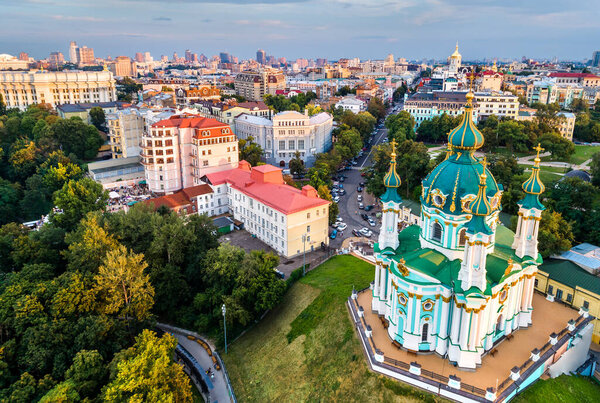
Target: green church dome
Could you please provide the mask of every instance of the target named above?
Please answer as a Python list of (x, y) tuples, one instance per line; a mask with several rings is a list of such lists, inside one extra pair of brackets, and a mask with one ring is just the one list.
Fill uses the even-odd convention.
[(535, 208), (542, 210), (545, 208), (539, 199), (539, 195), (545, 191), (545, 187), (539, 176), (541, 159), (540, 161), (539, 155), (543, 148), (542, 149), (539, 143), (538, 146), (533, 148), (537, 151), (537, 155), (534, 161), (534, 165), (532, 168), (531, 176), (523, 183), (522, 188), (526, 195), (518, 204), (525, 208)]
[(391, 143), (392, 149), (391, 157), (390, 166), (388, 171), (384, 177), (383, 182), (387, 189), (381, 199), (384, 202), (393, 201), (397, 203), (401, 203), (401, 199), (398, 194), (397, 190), (401, 185), (401, 179), (396, 170), (396, 154), (395, 149), (396, 143), (394, 139)]
[(472, 92), (466, 94), (467, 102), (464, 108), (463, 118), (460, 124), (449, 133), (449, 145), (451, 145), (454, 150), (475, 150), (483, 146), (484, 142), (484, 136), (477, 128), (473, 122), (473, 108), (472, 101), (474, 96)]
[(471, 213), (471, 203), (476, 197), (479, 191), (480, 176), (485, 173), (485, 193), (492, 211), (500, 209), (500, 198), (502, 187), (498, 185), (490, 171), (484, 166), (483, 161), (475, 157), (472, 152), (463, 153), (450, 151), (446, 159), (433, 169), (427, 177), (422, 182), (423, 189), (421, 202), (427, 206), (440, 209), (446, 213), (455, 215)]

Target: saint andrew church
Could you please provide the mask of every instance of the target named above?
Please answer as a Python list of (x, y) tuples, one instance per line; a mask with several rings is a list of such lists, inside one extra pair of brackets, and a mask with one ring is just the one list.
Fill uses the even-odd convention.
[(391, 340), (406, 349), (418, 352), (435, 352), (460, 367), (473, 369), (480, 365), (482, 356), (504, 337), (532, 323), (532, 300), (537, 267), (542, 261), (537, 248), (538, 228), (544, 207), (538, 199), (544, 188), (539, 176), (539, 145), (531, 176), (523, 185), (526, 196), (519, 203), (518, 223), (516, 234), (498, 223), (503, 187), (495, 181), (484, 160), (473, 155), (483, 144), (484, 138), (473, 122), (473, 93), (469, 91), (462, 121), (449, 135), (447, 157), (422, 181), (421, 210), (421, 225), (412, 225), (398, 233), (398, 214), (401, 202), (397, 189), (402, 184), (396, 169), (394, 143), (389, 170), (383, 180), (387, 190), (382, 197), (383, 207), (382, 227), (375, 249), (375, 279), (372, 285), (372, 310), (387, 320), (387, 331)]

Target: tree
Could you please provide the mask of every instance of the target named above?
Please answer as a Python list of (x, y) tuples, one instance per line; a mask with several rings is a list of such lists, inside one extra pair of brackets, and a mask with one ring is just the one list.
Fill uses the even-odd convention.
[(354, 128), (361, 134), (361, 138), (365, 141), (369, 138), (378, 120), (368, 112), (361, 112), (356, 114), (351, 111), (347, 110), (340, 117), (340, 125), (346, 125), (350, 128)]
[(238, 144), (239, 148), (239, 161), (244, 160), (248, 162), (251, 166), (255, 166), (262, 162), (263, 162), (263, 149), (258, 144), (254, 142), (254, 138), (250, 136), (246, 139), (240, 139)]
[(125, 401), (134, 402), (153, 401), (192, 402), (192, 395), (190, 382), (181, 365), (172, 361), (172, 357), (178, 341), (172, 336), (166, 333), (159, 339), (155, 333), (147, 329), (137, 336), (135, 345), (123, 354), (115, 357), (116, 373), (104, 391), (103, 400), (107, 402), (121, 402)]
[(503, 121), (498, 124), (497, 134), (500, 142), (505, 144), (511, 152), (514, 151), (524, 152), (528, 150), (528, 138), (524, 132), (522, 125), (512, 119), (508, 121)]
[(90, 108), (89, 114), (92, 125), (94, 125), (98, 130), (102, 130), (106, 122), (106, 119), (104, 111), (101, 107), (97, 106)]
[(415, 138), (414, 125), (415, 127), (415, 118), (406, 111), (402, 111), (397, 114), (393, 114), (388, 117), (385, 122), (385, 125), (388, 130), (388, 138), (391, 142), (394, 138), (399, 144), (406, 140)]
[(523, 174), (523, 168), (518, 165), (518, 161), (514, 157), (495, 154), (490, 154), (488, 158), (489, 165), (489, 169), (498, 183), (503, 184), (507, 190), (512, 181), (515, 176), (519, 176)]
[(600, 152), (596, 153), (592, 155), (592, 160), (590, 164), (590, 169), (592, 178), (592, 182), (595, 186), (600, 187)]
[(583, 99), (584, 98), (576, 98), (572, 100), (572, 101), (569, 108), (571, 111), (577, 114), (581, 113), (586, 112), (589, 110), (589, 105), (588, 101)]
[(406, 140), (398, 146), (397, 153), (397, 173), (401, 176), (406, 192), (407, 198), (412, 192), (414, 187), (418, 186), (429, 171), (429, 163), (430, 159), (427, 148), (423, 143), (410, 140)]
[(14, 184), (4, 179), (0, 178), (0, 225), (2, 225), (16, 220), (14, 219), (20, 215), (17, 209), (21, 193), (21, 189), (18, 184)]
[(304, 176), (305, 172), (304, 162), (300, 157), (300, 152), (296, 151), (294, 155), (294, 158), (289, 161), (289, 166), (290, 172), (294, 175), (298, 177), (300, 177)]
[(343, 130), (338, 134), (337, 141), (334, 146), (335, 151), (340, 155), (343, 160), (349, 160), (355, 157), (359, 152), (362, 148), (362, 144), (363, 145), (360, 133), (356, 129), (351, 129)]
[(49, 135), (52, 139), (56, 140), (65, 154), (74, 153), (80, 159), (93, 159), (97, 154), (98, 150), (103, 143), (103, 138), (98, 134), (98, 129), (91, 125), (87, 125), (79, 117), (74, 117), (70, 119), (61, 119), (52, 124), (50, 128)]
[(4, 102), (4, 100), (2, 94), (0, 94), (0, 116), (6, 114), (6, 106)]
[(407, 93), (408, 89), (406, 82), (403, 81), (400, 87), (396, 88), (396, 89), (393, 94), (393, 98), (394, 102), (398, 102), (404, 99), (404, 95)]
[(319, 186), (317, 191), (320, 198), (331, 202), (329, 209), (329, 213), (328, 222), (331, 226), (334, 222), (335, 224), (336, 219), (339, 214), (339, 207), (337, 203), (332, 201), (331, 193), (328, 186), (324, 185)]
[(147, 266), (143, 259), (143, 255), (130, 252), (120, 244), (117, 248), (108, 252), (103, 264), (99, 269), (99, 273), (94, 277), (100, 294), (104, 302), (104, 313), (109, 314), (116, 314), (127, 318), (132, 317), (138, 320), (148, 319), (153, 304), (154, 290), (150, 283), (149, 276), (144, 272)]
[(441, 114), (443, 115), (436, 116), (431, 119), (421, 122), (417, 130), (417, 136), (420, 141), (431, 142), (438, 142), (447, 140), (449, 132), (460, 124), (462, 116), (453, 117), (445, 113)]
[(58, 226), (67, 230), (73, 229), (82, 218), (88, 213), (94, 211), (104, 211), (108, 197), (108, 192), (103, 189), (102, 185), (89, 178), (85, 178), (78, 180), (70, 180), (59, 190), (54, 195), (53, 199), (55, 206), (61, 210), (61, 212), (53, 212), (50, 220)]
[(570, 223), (565, 220), (560, 213), (550, 210), (552, 209), (547, 209), (542, 212), (542, 218), (540, 225), (538, 239), (539, 251), (544, 258), (546, 258), (570, 249), (574, 240), (572, 229)]
[(375, 97), (374, 97), (370, 99), (369, 104), (367, 110), (370, 114), (378, 120), (383, 119), (386, 115), (386, 109), (382, 102), (379, 98)]
[(546, 133), (539, 137), (538, 140), (541, 145), (545, 150), (550, 152), (551, 156), (556, 159), (565, 160), (569, 159), (571, 155), (575, 152), (575, 147), (573, 142), (563, 137), (559, 134), (555, 132), (549, 132), (551, 133)]

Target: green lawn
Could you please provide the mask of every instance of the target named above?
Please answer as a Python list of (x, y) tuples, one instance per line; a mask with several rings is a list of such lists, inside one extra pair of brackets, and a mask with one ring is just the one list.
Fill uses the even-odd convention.
[(359, 341), (353, 328), (345, 302), (353, 287), (360, 289), (368, 286), (374, 275), (373, 266), (352, 256), (336, 256), (314, 270), (290, 288), (280, 306), (271, 312), (257, 325), (230, 346), (229, 353), (223, 357), (233, 383), (236, 395), (240, 401), (253, 401), (257, 402), (274, 401), (292, 402), (313, 401), (367, 402), (396, 401), (400, 402), (441, 401), (435, 396), (370, 372)]
[[(559, 180), (563, 175), (557, 175), (559, 174), (563, 174), (567, 172), (568, 168), (551, 167), (545, 166), (541, 166), (540, 177), (543, 183), (546, 184)], [(519, 165), (524, 168), (524, 173), (530, 173), (531, 171), (532, 165), (520, 164)]]
[(540, 380), (515, 398), (514, 403), (537, 403), (564, 402), (591, 403), (600, 402), (600, 386), (589, 378), (585, 377), (563, 375), (557, 378), (546, 380)]
[[(570, 160), (563, 162), (568, 162), (579, 165), (591, 158), (594, 153), (600, 152), (600, 147), (596, 146), (586, 145), (575, 145), (575, 152), (570, 158)], [(540, 158), (543, 161), (555, 161), (549, 156)], [(561, 159), (556, 161), (562, 161)]]
[(497, 147), (491, 152), (489, 153), (494, 154), (498, 154), (506, 156), (512, 156), (516, 158), (518, 158), (532, 154), (532, 152), (524, 152), (526, 153), (520, 152), (512, 152), (508, 149), (504, 147)]

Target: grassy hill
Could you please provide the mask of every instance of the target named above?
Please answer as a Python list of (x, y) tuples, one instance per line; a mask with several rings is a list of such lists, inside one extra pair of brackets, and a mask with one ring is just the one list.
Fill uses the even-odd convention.
[(223, 356), (239, 400), (260, 402), (271, 401), (362, 401), (396, 401), (400, 402), (441, 401), (437, 397), (384, 377), (369, 372), (360, 343), (351, 324), (345, 302), (353, 287), (360, 289), (368, 286), (373, 277), (373, 266), (352, 256), (336, 256), (313, 271), (290, 288), (281, 305), (270, 313), (256, 326), (231, 345), (228, 354)]
[(600, 401), (600, 386), (588, 377), (562, 375), (554, 379), (541, 380), (531, 386), (515, 398), (514, 403), (538, 403), (561, 402), (593, 403)]

